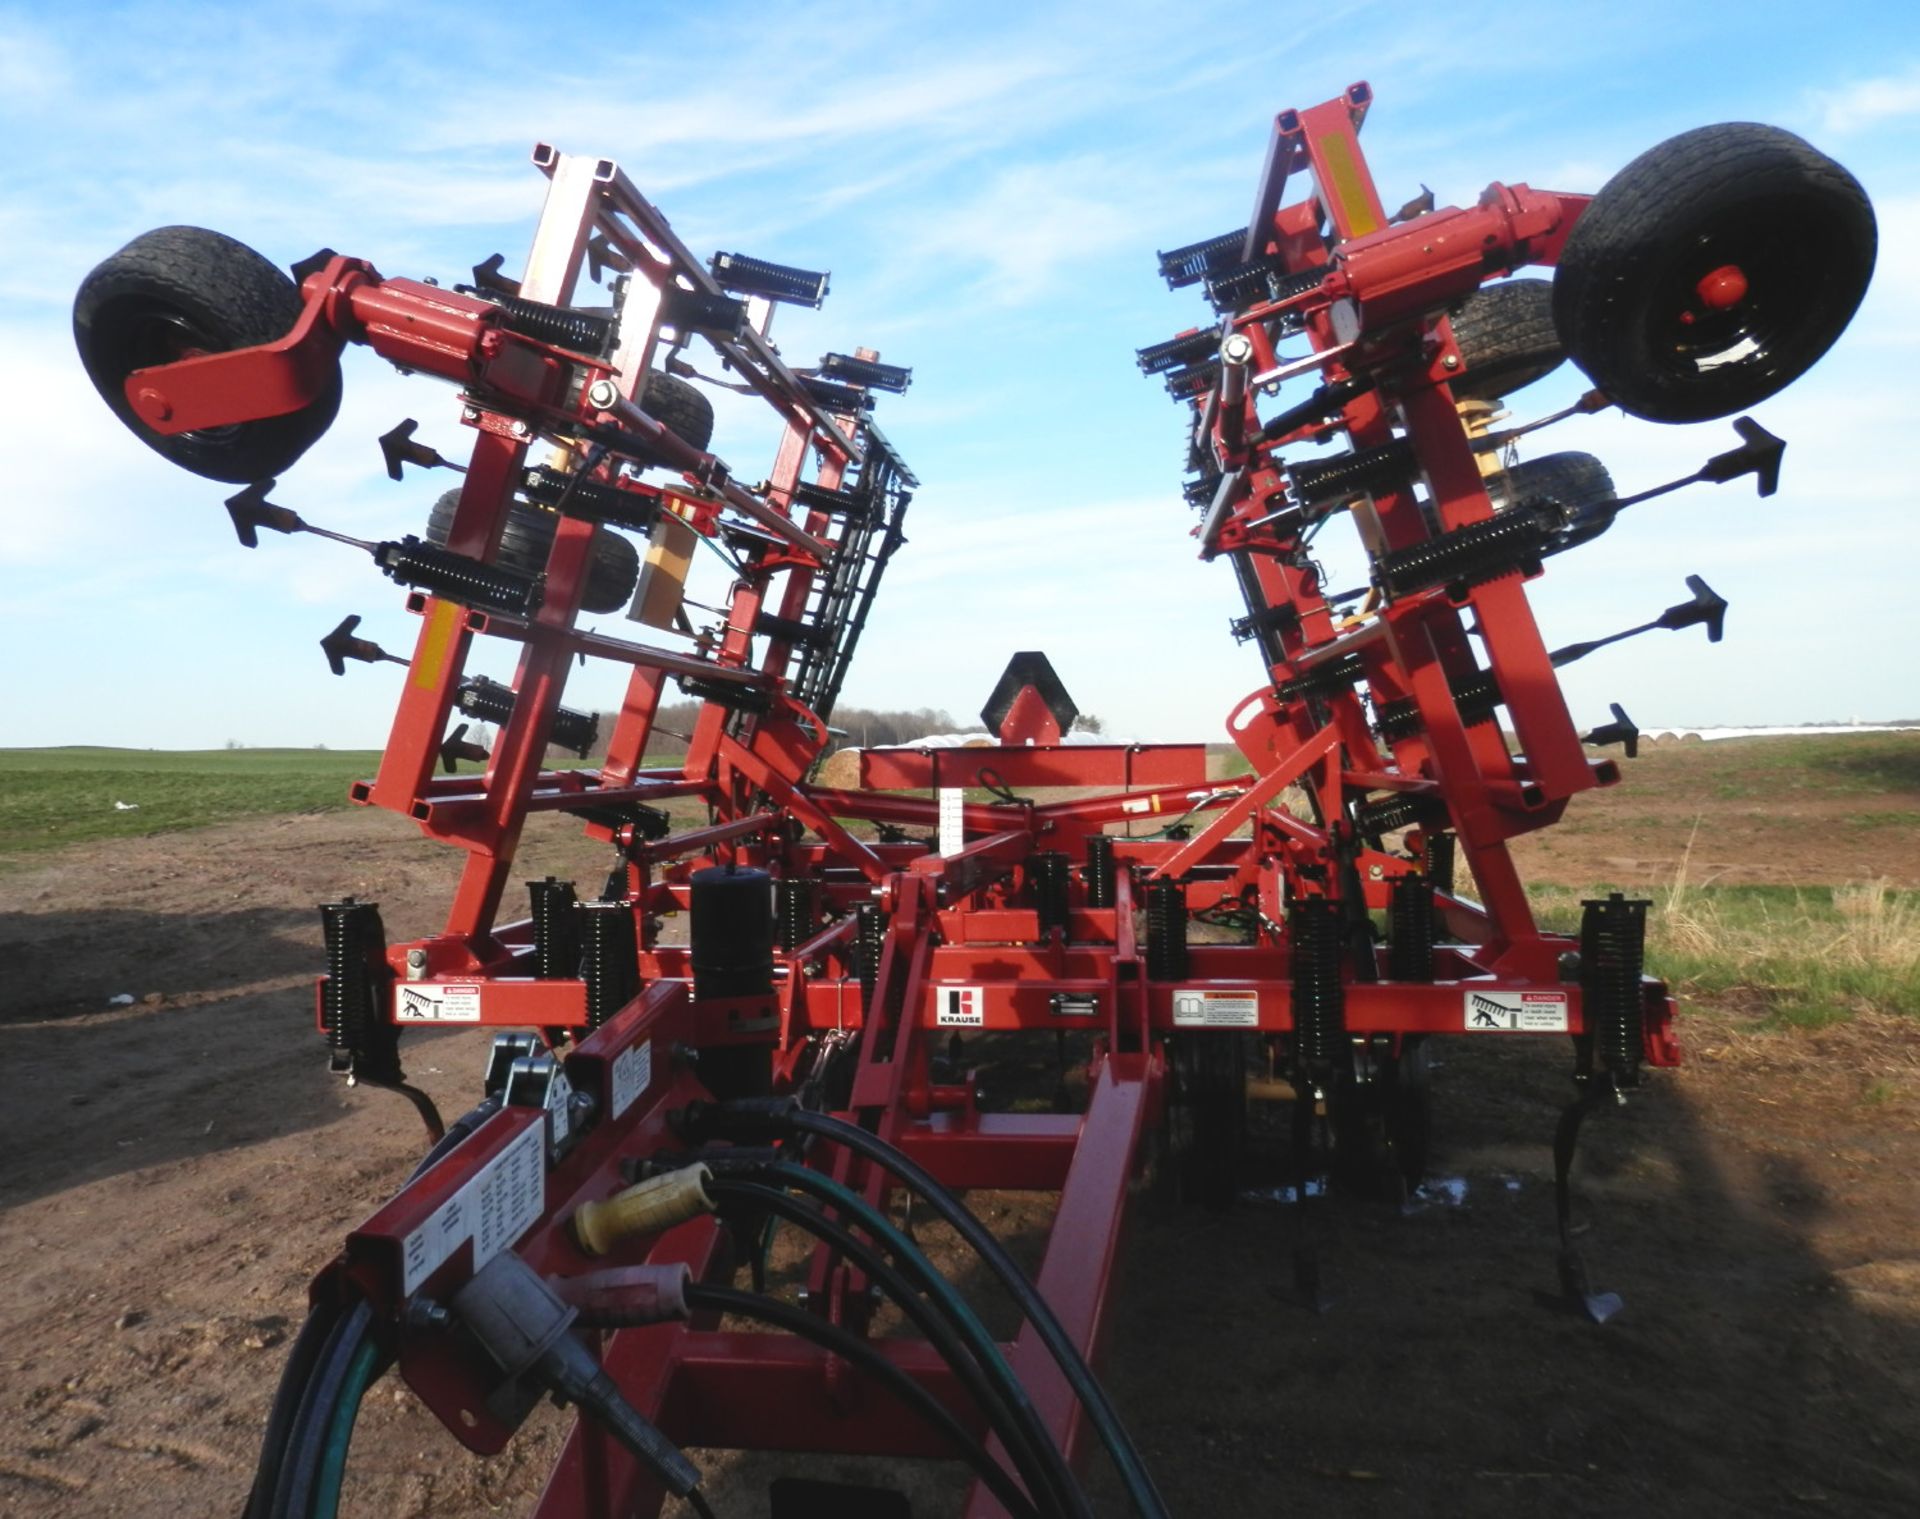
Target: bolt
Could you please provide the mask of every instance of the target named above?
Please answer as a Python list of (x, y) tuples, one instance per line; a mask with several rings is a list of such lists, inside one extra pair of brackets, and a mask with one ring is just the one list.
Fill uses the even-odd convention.
[(137, 399), (138, 408), (154, 420), (163, 421), (170, 419), (174, 413), (163, 392), (151, 387), (145, 387), (139, 393)]
[(600, 410), (608, 410), (614, 406), (619, 397), (618, 389), (612, 381), (603, 378), (595, 381), (589, 386), (586, 393), (589, 404)]
[(464, 421), (470, 423), (478, 423), (481, 414), (479, 408), (468, 404), (462, 408), (462, 416)]
[(406, 962), (408, 980), (424, 980), (428, 966), (427, 952), (422, 948), (417, 947), (407, 950)]
[(511, 424), (510, 431), (515, 438), (524, 439), (530, 436), (531, 428), (524, 420), (516, 420)]
[(1460, 366), (1460, 359), (1458, 355), (1450, 353), (1441, 361), (1444, 368), (1450, 371), (1457, 370)]
[(417, 1330), (443, 1331), (452, 1324), (452, 1316), (447, 1308), (431, 1298), (420, 1296), (409, 1302), (404, 1313), (404, 1321), (407, 1327)]

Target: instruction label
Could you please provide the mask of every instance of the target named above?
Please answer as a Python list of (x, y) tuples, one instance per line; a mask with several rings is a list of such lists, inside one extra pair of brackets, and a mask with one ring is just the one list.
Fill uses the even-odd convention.
[(956, 854), (965, 849), (964, 802), (964, 789), (944, 787), (938, 789), (938, 852), (944, 856)]
[(1463, 1010), (1464, 1027), (1467, 1031), (1498, 1032), (1566, 1032), (1569, 1026), (1569, 995), (1562, 991), (1518, 992), (1490, 992), (1469, 990), (1464, 993)]
[(395, 988), (395, 1018), (400, 1022), (445, 1023), (478, 1023), (481, 1016), (481, 986), (473, 983), (398, 982)]
[(618, 1054), (611, 1065), (611, 1117), (618, 1119), (651, 1084), (651, 1040), (643, 1040)]
[(949, 986), (936, 987), (936, 1022), (938, 1026), (955, 1027), (984, 1027), (984, 988), (977, 986)]
[(473, 1241), (473, 1267), (476, 1271), (495, 1255), (515, 1242), (539, 1219), (544, 1205), (544, 1123), (527, 1127), (403, 1241), (403, 1292), (410, 1294), (466, 1241)]
[(1253, 1028), (1259, 1026), (1259, 1001), (1257, 991), (1206, 991), (1196, 990), (1175, 990), (1172, 1001), (1173, 1023), (1178, 1027), (1216, 1027)]

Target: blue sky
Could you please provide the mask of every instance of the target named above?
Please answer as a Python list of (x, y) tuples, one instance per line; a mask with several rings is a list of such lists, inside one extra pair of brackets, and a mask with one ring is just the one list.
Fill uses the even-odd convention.
[[(175, 470), (124, 433), (91, 391), (72, 352), (71, 292), (94, 263), (146, 228), (183, 221), (227, 231), (284, 265), (326, 243), (390, 273), (454, 279), (492, 251), (523, 258), (545, 183), (526, 159), (534, 141), (617, 159), (698, 252), (723, 247), (834, 272), (823, 312), (782, 311), (773, 335), (794, 363), (865, 343), (916, 371), (909, 396), (882, 398), (880, 421), (925, 482), (844, 699), (976, 713), (1011, 650), (1044, 647), (1083, 707), (1137, 738), (1217, 738), (1226, 710), (1261, 680), (1256, 656), (1224, 631), (1238, 607), (1228, 568), (1195, 560), (1180, 486), (1180, 412), (1133, 368), (1133, 349), (1197, 322), (1203, 303), (1158, 283), (1153, 253), (1244, 222), (1272, 115), (1368, 78), (1378, 97), (1363, 140), (1389, 206), (1431, 184), (1443, 204), (1467, 202), (1493, 178), (1584, 191), (1663, 136), (1709, 121), (1752, 118), (1793, 128), (1849, 166), (1876, 201), (1882, 240), (1876, 283), (1852, 329), (1818, 370), (1755, 414), (1790, 443), (1779, 495), (1708, 486), (1634, 510), (1599, 544), (1556, 561), (1533, 595), (1550, 644), (1589, 637), (1656, 614), (1697, 571), (1733, 602), (1726, 643), (1657, 633), (1568, 670), (1575, 716), (1599, 722), (1617, 699), (1645, 725), (1917, 716), (1912, 366), (1920, 327), (1920, 10), (1907, 5), (1805, 5), (1533, 4), (1484, 13), (1431, 5), (848, 4), (439, 5), (0, 7), (0, 120), (12, 147), (0, 179), (0, 373), (13, 452), (0, 513), (0, 743), (378, 745), (402, 672), (387, 666), (328, 675), (315, 641), (346, 612), (400, 651), (413, 636), (397, 590), (354, 553), (310, 538), (239, 549), (219, 504), (228, 489)], [(447, 475), (387, 481), (373, 439), (404, 415), (450, 453), (462, 444), (452, 393), (350, 350), (341, 419), (276, 492), (313, 521), (374, 538), (417, 530)], [(1597, 452), (1626, 490), (1682, 474), (1733, 441), (1726, 423), (1670, 429), (1610, 416), (1564, 424), (1537, 447)], [(749, 408), (726, 406), (716, 447), (750, 480), (771, 463), (772, 435)], [(1570, 367), (1517, 398), (1519, 415), (1551, 408), (1583, 388)], [(578, 673), (570, 705), (612, 704), (618, 674)], [(1358, 561), (1334, 551), (1328, 572), (1345, 584)], [(473, 668), (510, 675), (505, 647)]]

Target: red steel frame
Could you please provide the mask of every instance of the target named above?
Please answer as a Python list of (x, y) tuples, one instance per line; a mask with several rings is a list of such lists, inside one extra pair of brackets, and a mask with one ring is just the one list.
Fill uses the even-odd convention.
[[(514, 480), (535, 437), (638, 436), (681, 477), (663, 490), (688, 504), (703, 532), (728, 508), (764, 529), (709, 652), (678, 654), (573, 627), (596, 526), (561, 518), (540, 612), (522, 623), (415, 593), (420, 631), (379, 773), (353, 793), (467, 853), (444, 933), (386, 953), (394, 986), (455, 981), (479, 987), (479, 1023), (543, 1028), (599, 1118), (544, 1178), (539, 1219), (511, 1245), (545, 1274), (587, 1269), (565, 1225), (577, 1207), (619, 1190), (618, 1160), (670, 1146), (667, 1115), (704, 1091), (685, 1051), (752, 1040), (774, 1045), (776, 1082), (790, 1086), (824, 1040), (856, 1045), (850, 1114), (952, 1185), (1060, 1193), (1039, 1286), (1083, 1349), (1097, 1349), (1131, 1183), (1163, 1109), (1176, 993), (1227, 991), (1256, 998), (1258, 1032), (1282, 1041), (1292, 1032), (1289, 897), (1340, 894), (1343, 850), (1371, 909), (1421, 860), (1354, 842), (1349, 812), (1366, 798), (1412, 791), (1443, 802), (1480, 898), (1437, 893), (1446, 935), (1431, 983), (1391, 982), (1385, 957), (1346, 985), (1346, 1026), (1356, 1041), (1463, 1032), (1466, 992), (1546, 990), (1564, 998), (1568, 1034), (1586, 1031), (1580, 988), (1559, 975), (1572, 940), (1537, 928), (1507, 845), (1558, 818), (1573, 793), (1618, 778), (1583, 752), (1517, 573), (1459, 592), (1418, 592), (1342, 626), (1269, 510), (1287, 491), (1285, 450), (1328, 428), (1262, 441), (1254, 397), (1291, 373), (1379, 378), (1332, 420), (1358, 448), (1409, 437), (1431, 491), (1432, 523), (1409, 488), (1360, 499), (1352, 511), (1375, 553), (1483, 520), (1493, 512), (1446, 385), (1460, 361), (1441, 309), (1494, 271), (1551, 260), (1586, 198), (1495, 185), (1475, 204), (1389, 225), (1357, 144), (1369, 92), (1360, 84), (1336, 101), (1278, 116), (1245, 249), (1321, 280), (1222, 324), (1252, 341), (1252, 362), (1198, 403), (1199, 436), (1230, 482), (1204, 532), (1204, 554), (1244, 553), (1267, 604), (1293, 608), (1270, 677), (1228, 723), (1252, 775), (1211, 779), (1202, 745), (1027, 745), (1018, 711), (998, 748), (863, 753), (857, 787), (825, 788), (811, 778), (828, 741), (821, 720), (785, 693), (794, 649), (752, 631), (763, 607), (797, 619), (840, 542), (833, 517), (793, 506), (810, 458), (816, 484), (833, 488), (884, 444), (861, 417), (823, 412), (758, 333), (730, 345), (729, 358), (786, 426), (768, 483), (746, 492), (714, 457), (677, 442), (633, 404), (653, 357), (662, 290), (717, 287), (614, 163), (535, 151), (552, 186), (520, 291), (554, 305), (571, 302), (590, 237), (605, 238), (633, 267), (616, 357), (593, 362), (506, 331), (491, 305), (335, 257), (306, 276), (303, 321), (280, 343), (135, 374), (127, 392), (156, 430), (171, 432), (292, 410), (319, 390), (324, 355), (349, 341), (460, 385), (475, 440), (449, 547), (482, 558), (494, 550)], [(933, 1438), (841, 1363), (785, 1336), (732, 1333), (695, 1321), (608, 1334), (603, 1358), (631, 1402), (682, 1445), (933, 1455)], [(531, 925), (495, 921), (530, 811), (690, 797), (708, 805), (712, 823), (650, 844), (606, 823), (588, 833), (626, 847), (642, 991), (592, 1031), (582, 981), (533, 977)], [(406, 1244), (542, 1114), (509, 1107), (357, 1229), (315, 1290), (365, 1294), (408, 1382), (468, 1449), (495, 1452), (512, 1432), (485, 1410), (490, 1368), (401, 1314), (417, 1292), (445, 1299), (477, 1264), (465, 1244), (408, 1284)], [(779, 958), (772, 997), (719, 1004), (694, 999), (687, 950), (657, 940), (656, 914), (687, 905), (691, 870), (731, 860), (818, 882), (823, 912), (814, 938)], [(968, 1085), (937, 1085), (928, 1055), (949, 987), (975, 988), (969, 1028), (1096, 1032), (1090, 1103), (1079, 1116), (983, 1114)], [(435, 776), (434, 765), (473, 638), (519, 640), (516, 706), (479, 778)], [(1184, 879), (1190, 910), (1234, 903), (1258, 909), (1254, 943), (1192, 946), (1182, 981), (1151, 979), (1134, 925), (1138, 894), (1156, 877)], [(582, 1421), (540, 1501), (541, 1515), (652, 1513), (662, 1494), (622, 1447)], [(576, 655), (617, 660), (633, 672), (600, 770), (543, 769), (548, 731)], [(1065, 928), (1041, 926), (1028, 875), (1036, 851), (1079, 853), (1093, 833), (1188, 815), (1190, 837), (1117, 837), (1114, 905), (1074, 900)], [(1075, 788), (1069, 800), (967, 803), (964, 845), (949, 852), (855, 837), (846, 821), (935, 828), (938, 791), (983, 783), (1016, 790)], [(707, 700), (682, 766), (641, 764), (667, 678), (758, 694), (764, 712)], [(1419, 730), (1383, 745), (1354, 691), (1283, 702), (1276, 687), (1353, 652), (1375, 703), (1412, 698)], [(1078, 1406), (1029, 1330), (1009, 1356), (1070, 1456), (1081, 1444)], [(1522, 753), (1511, 753), (1497, 726), (1463, 722), (1449, 686), (1476, 672), (1470, 630), (1497, 676)], [(727, 1269), (720, 1229), (704, 1218), (640, 1244), (620, 1260), (685, 1261), (701, 1276)], [(813, 1304), (856, 1329), (867, 1317), (858, 1278), (823, 1249), (812, 1272)], [(921, 1342), (886, 1339), (881, 1348), (979, 1431), (982, 1418)], [(854, 970), (852, 909), (866, 903), (885, 913), (884, 947), (868, 994)], [(1646, 1058), (1675, 1061), (1665, 988), (1646, 983)], [(1284, 362), (1276, 351), (1281, 318), (1299, 322), (1312, 357)], [(889, 1179), (842, 1157), (840, 1176), (884, 1202)], [(1297, 786), (1326, 824), (1305, 823), (1274, 802)], [(612, 379), (623, 401), (595, 407), (585, 397), (595, 379)], [(1289, 202), (1285, 188), (1304, 171), (1313, 188)], [(976, 1486), (969, 1513), (999, 1512)]]

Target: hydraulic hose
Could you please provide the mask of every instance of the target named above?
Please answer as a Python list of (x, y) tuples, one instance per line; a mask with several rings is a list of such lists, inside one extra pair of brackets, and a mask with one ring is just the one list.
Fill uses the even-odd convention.
[(292, 1345), (269, 1415), (254, 1479), (242, 1519), (266, 1519), (278, 1481), (285, 1448), (302, 1393), (310, 1379), (322, 1349), (338, 1323), (341, 1311), (332, 1303), (321, 1302), (313, 1307)]
[(950, 1443), (1015, 1519), (1041, 1519), (1033, 1503), (952, 1412), (917, 1381), (892, 1362), (870, 1342), (798, 1307), (750, 1293), (728, 1288), (689, 1284), (685, 1294), (690, 1307), (754, 1318), (804, 1338), (872, 1374)]
[[(846, 1228), (778, 1188), (747, 1180), (721, 1179), (712, 1184), (716, 1193), (748, 1200), (779, 1215), (826, 1242), (862, 1269), (893, 1299), (951, 1367), (1002, 1440), (1036, 1498), (1049, 1494), (1054, 1512), (1084, 1513), (1087, 1502), (1049, 1435), (989, 1336), (985, 1347), (924, 1298), (898, 1269), (888, 1264), (876, 1247), (862, 1243)], [(994, 1374), (993, 1363), (997, 1360), (1004, 1376)]]
[(1110, 1400), (1046, 1301), (986, 1227), (940, 1183), (914, 1161), (863, 1128), (831, 1116), (793, 1108), (784, 1114), (791, 1128), (838, 1143), (887, 1170), (920, 1197), (972, 1247), (1015, 1300), (1056, 1361), (1111, 1456), (1138, 1512), (1148, 1519), (1168, 1519), (1166, 1507)]
[(300, 1402), (289, 1432), (278, 1477), (267, 1513), (270, 1519), (307, 1519), (311, 1512), (327, 1441), (339, 1402), (372, 1323), (372, 1308), (363, 1300), (344, 1312), (327, 1338)]

